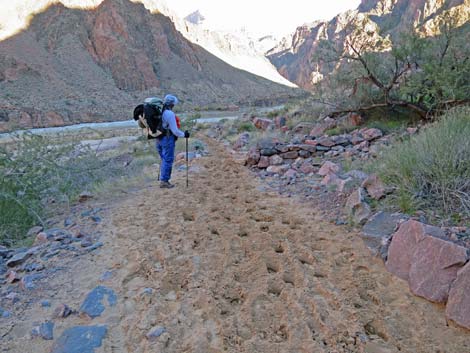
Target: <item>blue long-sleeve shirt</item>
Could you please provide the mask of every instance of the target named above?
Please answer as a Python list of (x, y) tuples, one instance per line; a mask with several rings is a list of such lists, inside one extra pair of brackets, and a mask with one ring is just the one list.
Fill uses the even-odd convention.
[(168, 109), (163, 112), (162, 119), (162, 127), (165, 129), (169, 129), (173, 134), (174, 135), (178, 137), (184, 137), (184, 132), (178, 129), (176, 121), (176, 117), (173, 111), (172, 111)]

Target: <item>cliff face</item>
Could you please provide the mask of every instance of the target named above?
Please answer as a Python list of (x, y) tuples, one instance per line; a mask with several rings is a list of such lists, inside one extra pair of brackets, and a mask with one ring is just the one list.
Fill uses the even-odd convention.
[(149, 95), (162, 95), (168, 92), (176, 93), (185, 105), (235, 104), (282, 98), (296, 93), (291, 89), (232, 67), (186, 39), (177, 31), (170, 19), (158, 13), (150, 13), (143, 5), (124, 0), (106, 0), (97, 7), (89, 10), (67, 8), (60, 4), (51, 6), (33, 18), (27, 29), (16, 35), (0, 42), (0, 130), (21, 127), (59, 125), (87, 121), (112, 120), (129, 118), (129, 112), (140, 100)]
[(287, 38), (275, 48), (268, 52), (267, 56), (283, 76), (305, 89), (311, 89), (313, 85), (330, 72), (331, 67), (323, 67), (312, 59), (321, 40), (327, 40), (342, 44), (352, 33), (350, 23), (363, 29), (363, 33), (367, 33), (379, 39), (389, 36), (394, 37), (398, 36), (402, 31), (414, 29), (428, 35), (438, 34), (438, 23), (440, 18), (447, 13), (456, 19), (458, 26), (470, 20), (470, 0), (363, 0), (356, 10), (343, 13), (326, 22), (318, 22), (308, 26), (299, 27), (291, 38)]

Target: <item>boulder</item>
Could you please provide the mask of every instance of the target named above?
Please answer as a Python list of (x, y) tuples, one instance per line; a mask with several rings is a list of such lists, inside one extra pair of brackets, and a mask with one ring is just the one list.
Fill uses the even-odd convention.
[(32, 254), (30, 251), (24, 251), (26, 252), (21, 252), (15, 255), (10, 259), (7, 261), (6, 265), (9, 267), (14, 267), (19, 265), (25, 262)]
[(409, 274), (409, 285), (411, 290), (415, 295), (423, 297), (431, 301), (439, 303), (446, 303), (452, 283), (456, 280), (458, 270), (462, 268), (468, 260), (468, 249), (445, 240), (430, 236), (425, 236), (416, 248), (413, 256)]
[(470, 263), (467, 263), (464, 267), (457, 272), (457, 276), (451, 287), (446, 308), (446, 318), (470, 330)]
[(280, 129), (281, 128), (287, 125), (287, 119), (285, 117), (281, 116), (275, 118), (274, 121), (276, 128)]
[(273, 123), (270, 119), (262, 118), (257, 118), (257, 117), (253, 119), (253, 122), (254, 126), (258, 129), (264, 130), (268, 130), (273, 124)]
[(289, 151), (289, 146), (285, 144), (279, 144), (275, 146), (275, 148), (278, 152), (283, 153), (285, 153)]
[(297, 151), (291, 151), (280, 154), (280, 156), (284, 159), (294, 159), (298, 158), (298, 154), (299, 155)]
[(381, 130), (376, 128), (369, 128), (371, 129), (366, 129), (362, 132), (363, 136), (367, 141), (371, 141), (379, 138), (383, 136), (383, 134)]
[(266, 168), (270, 165), (270, 161), (269, 157), (265, 156), (261, 156), (258, 164), (257, 167), (261, 169), (265, 169)]
[(322, 137), (317, 140), (317, 144), (321, 146), (328, 147), (332, 147), (336, 145), (335, 141), (332, 138), (328, 137), (324, 136), (326, 137)]
[(107, 297), (107, 301), (110, 306), (115, 306), (117, 303), (117, 298), (115, 293), (112, 289), (102, 286), (96, 286), (87, 296), (80, 308), (80, 313), (88, 315), (92, 319), (100, 316), (105, 309), (103, 302), (105, 297)]
[(289, 166), (285, 165), (276, 166), (272, 165), (268, 167), (266, 171), (269, 173), (274, 174), (284, 174), (288, 169), (289, 171)]
[(325, 161), (327, 162), (324, 162), (318, 173), (319, 175), (324, 176), (328, 175), (329, 174), (335, 174), (339, 172), (341, 168), (339, 165), (329, 161)]
[(359, 188), (350, 195), (346, 203), (346, 207), (345, 207), (347, 215), (351, 218), (354, 223), (360, 225), (365, 224), (370, 216), (371, 212), (370, 206), (364, 201), (365, 199), (364, 195), (365, 191), (361, 188)]
[(277, 150), (274, 148), (264, 148), (260, 150), (260, 154), (261, 156), (265, 156), (269, 157), (274, 155), (277, 154)]
[(372, 174), (363, 182), (361, 186), (366, 190), (370, 197), (371, 197), (376, 200), (378, 200), (384, 197), (386, 193), (385, 192), (385, 187), (381, 180), (379, 179), (377, 175), (373, 174)]
[(361, 235), (366, 246), (370, 249), (374, 256), (380, 256), (385, 262), (387, 259), (388, 249), (392, 235), (396, 230), (398, 226), (402, 221), (407, 220), (407, 216), (399, 213), (390, 213), (381, 211), (372, 216), (370, 220), (364, 225)]
[(261, 156), (259, 152), (259, 151), (254, 148), (248, 152), (246, 162), (245, 160), (245, 165), (250, 166), (254, 166), (258, 164)]
[(387, 257), (386, 267), (388, 271), (403, 279), (408, 281), (411, 266), (413, 261), (413, 257), (419, 243), (424, 240), (426, 236), (444, 237), (444, 232), (440, 228), (423, 224), (423, 223), (414, 220), (410, 220), (401, 224), (397, 232), (393, 234)]
[(269, 163), (271, 166), (282, 165), (284, 163), (283, 158), (278, 155), (274, 155), (270, 157), (269, 158)]

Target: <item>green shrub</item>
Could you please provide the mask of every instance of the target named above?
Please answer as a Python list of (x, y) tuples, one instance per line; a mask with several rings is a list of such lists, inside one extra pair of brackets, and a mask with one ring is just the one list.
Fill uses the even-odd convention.
[(120, 175), (118, 169), (123, 167), (117, 160), (114, 165), (109, 161), (101, 160), (91, 148), (74, 142), (60, 143), (56, 141), (51, 142), (53, 138), (26, 134), (16, 138), (15, 146), (0, 147), (0, 243), (10, 246), (22, 240), (30, 227), (39, 224), (44, 225), (45, 218), (58, 209), (67, 209), (70, 202), (77, 198), (81, 191), (88, 190), (108, 177), (114, 175)]
[(470, 213), (470, 106), (449, 111), (438, 121), (430, 125), (417, 135), (385, 151), (380, 163), (377, 167), (379, 174), (387, 184), (396, 188), (396, 197), (403, 211), (409, 211), (419, 208), (434, 209), (450, 218), (454, 214), (463, 214), (468, 220)]
[(237, 127), (238, 131), (238, 133), (247, 132), (251, 132), (255, 130), (257, 130), (256, 129), (252, 122), (247, 121), (243, 121), (245, 122), (241, 122)]

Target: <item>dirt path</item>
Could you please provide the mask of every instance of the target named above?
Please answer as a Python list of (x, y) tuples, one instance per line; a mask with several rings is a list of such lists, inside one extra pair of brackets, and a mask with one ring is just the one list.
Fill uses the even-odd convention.
[[(211, 156), (203, 158), (194, 163), (199, 172), (191, 175), (190, 189), (184, 188), (184, 172), (176, 175), (177, 188), (170, 190), (149, 188), (114, 208), (102, 227), (106, 245), (93, 263), (84, 266), (83, 274), (76, 277), (77, 303), (99, 283), (97, 279), (105, 269), (111, 269), (115, 275), (105, 284), (114, 289), (118, 297), (118, 304), (96, 320), (77, 317), (59, 327), (57, 333), (70, 325), (103, 323), (108, 325), (108, 334), (98, 352), (190, 352), (201, 353), (222, 352), (273, 353), (354, 352), (387, 353), (391, 352), (460, 353), (470, 352), (470, 333), (458, 328), (446, 326), (442, 308), (411, 295), (405, 283), (387, 273), (382, 263), (372, 258), (356, 234), (324, 222), (315, 212), (294, 200), (260, 192), (248, 171), (233, 161), (221, 147), (209, 141)], [(154, 327), (160, 336), (151, 340), (145, 337)], [(43, 343), (45, 353), (53, 344)]]

